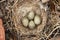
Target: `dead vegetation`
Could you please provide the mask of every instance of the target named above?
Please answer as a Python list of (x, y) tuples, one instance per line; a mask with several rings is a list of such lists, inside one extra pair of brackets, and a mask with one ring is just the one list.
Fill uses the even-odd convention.
[[(55, 38), (57, 35), (60, 35), (60, 1), (59, 0), (46, 0), (46, 1), (43, 1), (43, 0), (0, 0), (0, 18), (2, 18), (3, 20), (4, 27), (6, 32), (6, 40), (48, 40), (52, 38)], [(34, 28), (32, 31), (31, 29), (24, 27), (24, 25), (23, 26), (21, 21), (22, 21), (22, 18), (24, 18), (25, 16), (27, 16), (28, 13), (33, 10), (36, 16), (36, 14), (39, 15), (39, 17), (41, 17), (41, 23), (39, 23), (39, 25), (35, 25), (36, 26), (36, 28)], [(31, 19), (31, 20), (34, 20), (34, 19)], [(30, 26), (32, 26), (31, 24)], [(29, 20), (30, 21), (30, 19)], [(31, 16), (31, 15), (30, 15)], [(25, 23), (24, 23), (25, 24)]]

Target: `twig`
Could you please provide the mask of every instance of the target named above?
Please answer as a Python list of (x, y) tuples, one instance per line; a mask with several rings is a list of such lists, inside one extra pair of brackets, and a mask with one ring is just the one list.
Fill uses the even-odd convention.
[(54, 29), (53, 30), (47, 37), (48, 39), (54, 31), (59, 28), (60, 28), (60, 26), (58, 26)]

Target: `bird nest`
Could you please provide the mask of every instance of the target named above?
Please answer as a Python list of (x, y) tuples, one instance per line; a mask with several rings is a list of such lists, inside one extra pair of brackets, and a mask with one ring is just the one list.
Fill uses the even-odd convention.
[[(46, 24), (47, 19), (47, 15), (45, 11), (41, 9), (39, 3), (38, 3), (34, 1), (29, 2), (31, 1), (29, 1), (24, 3), (21, 5), (18, 1), (17, 4), (13, 7), (16, 7), (12, 10), (14, 11), (13, 18), (14, 22), (16, 25), (15, 26), (17, 29), (16, 30), (20, 30), (20, 34), (29, 35), (31, 34), (29, 33), (35, 34), (33, 35), (38, 34), (39, 34), (42, 29), (43, 29)], [(24, 19), (22, 18), (29, 15), (26, 15), (30, 13), (27, 13), (31, 11), (35, 11), (34, 12), (35, 15), (39, 15), (39, 19), (40, 17), (41, 19), (40, 18), (41, 22), (39, 25), (38, 24), (36, 28), (32, 30), (28, 28), (26, 28), (22, 25), (21, 20), (22, 19)], [(23, 0), (23, 2), (24, 2), (24, 1)], [(30, 14), (30, 16), (31, 16), (31, 15)], [(33, 20), (33, 19), (32, 18), (32, 20)], [(27, 22), (27, 21), (26, 20), (26, 22)], [(18, 28), (19, 28), (20, 29), (18, 29)]]

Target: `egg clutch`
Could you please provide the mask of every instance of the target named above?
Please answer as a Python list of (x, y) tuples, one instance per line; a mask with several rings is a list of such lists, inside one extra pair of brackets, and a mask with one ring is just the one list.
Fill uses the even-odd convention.
[(32, 29), (33, 29), (38, 26), (41, 22), (41, 18), (40, 15), (36, 14), (34, 11), (30, 11), (30, 13), (29, 11), (27, 15), (23, 17), (21, 21), (22, 21), (22, 25), (27, 28)]

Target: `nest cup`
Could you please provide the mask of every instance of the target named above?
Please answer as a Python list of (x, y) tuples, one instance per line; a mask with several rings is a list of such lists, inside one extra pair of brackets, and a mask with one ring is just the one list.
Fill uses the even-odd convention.
[[(20, 30), (20, 32), (18, 32), (25, 35), (29, 35), (30, 33), (33, 33), (33, 34), (39, 34), (39, 32), (41, 32), (46, 24), (46, 21), (47, 21), (47, 15), (46, 12), (44, 10), (40, 9), (40, 5), (37, 2), (34, 2), (34, 1), (25, 1), (25, 2), (23, 0), (21, 4), (19, 4), (20, 2), (17, 2), (16, 5), (15, 4), (13, 9), (13, 19), (15, 24), (15, 28), (16, 28), (16, 30), (18, 30), (19, 31)], [(33, 28), (33, 30), (30, 29), (28, 26), (27, 27), (24, 27), (24, 25), (22, 24), (22, 20), (25, 17), (29, 19), (29, 22), (28, 23), (32, 20), (34, 21), (35, 16), (38, 15), (40, 19), (41, 18), (41, 21), (40, 24), (37, 25), (34, 23), (35, 27)], [(33, 11), (34, 12), (34, 18), (30, 20), (26, 15), (28, 15), (29, 11)], [(24, 2), (24, 3), (23, 3)], [(29, 24), (28, 25), (29, 25)]]

